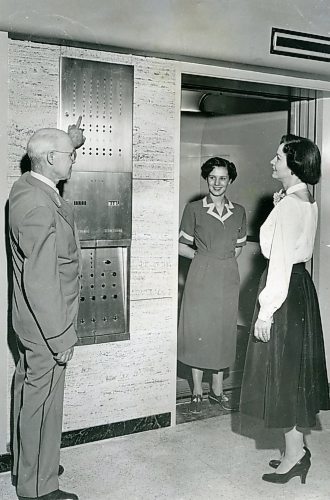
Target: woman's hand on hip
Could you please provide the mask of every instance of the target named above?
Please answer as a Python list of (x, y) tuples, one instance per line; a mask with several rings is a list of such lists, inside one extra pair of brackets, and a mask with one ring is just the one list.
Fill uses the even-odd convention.
[(272, 320), (268, 321), (262, 320), (258, 318), (255, 324), (254, 331), (254, 336), (259, 340), (263, 342), (268, 342), (270, 339), (270, 333)]

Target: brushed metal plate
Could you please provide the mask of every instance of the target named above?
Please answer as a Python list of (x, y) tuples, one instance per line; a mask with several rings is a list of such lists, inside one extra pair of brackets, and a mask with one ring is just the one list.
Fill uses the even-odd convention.
[(61, 83), (60, 112), (61, 128), (66, 130), (69, 125), (75, 123), (80, 115), (82, 116), (82, 127), (85, 131), (86, 140), (84, 145), (79, 149), (74, 171), (95, 171), (132, 172), (132, 147), (134, 70), (133, 66), (61, 57)]

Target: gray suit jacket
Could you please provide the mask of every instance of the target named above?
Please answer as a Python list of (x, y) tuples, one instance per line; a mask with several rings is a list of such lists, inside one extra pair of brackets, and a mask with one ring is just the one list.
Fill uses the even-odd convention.
[(81, 266), (79, 242), (73, 216), (72, 207), (66, 202), (48, 185), (33, 177), (28, 171), (13, 185), (9, 198), (9, 216), (10, 238), (12, 251), (14, 280), (13, 293), (13, 326), (18, 336), (38, 344), (46, 344), (53, 353), (61, 352), (73, 346), (77, 340), (75, 323), (77, 318), (79, 297), (79, 281)]

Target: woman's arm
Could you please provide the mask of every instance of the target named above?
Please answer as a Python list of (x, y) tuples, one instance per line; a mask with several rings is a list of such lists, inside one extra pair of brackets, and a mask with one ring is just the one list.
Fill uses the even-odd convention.
[(192, 246), (194, 243), (195, 221), (195, 216), (193, 208), (191, 203), (188, 203), (185, 207), (182, 218), (180, 226), (179, 241), (179, 255), (185, 257), (189, 259), (193, 259), (195, 252)]
[(301, 215), (297, 203), (285, 198), (278, 206), (276, 219), (269, 258), (266, 286), (259, 295), (260, 310), (255, 327), (255, 336), (261, 340), (268, 341), (270, 337), (270, 329), (274, 312), (280, 308), (287, 296), (292, 269), (295, 258), (294, 256), (296, 244), (300, 234), (300, 230)]
[(247, 245), (246, 244), (247, 236), (247, 228), (246, 213), (244, 207), (241, 207), (242, 213), (242, 217), (240, 227), (238, 228), (238, 232), (235, 250), (235, 258), (238, 258), (242, 251), (243, 246)]
[(238, 258), (242, 251), (242, 247), (235, 247), (235, 258)]
[(194, 259), (193, 258), (195, 254), (195, 250), (192, 247), (187, 244), (179, 242), (179, 255), (190, 259)]

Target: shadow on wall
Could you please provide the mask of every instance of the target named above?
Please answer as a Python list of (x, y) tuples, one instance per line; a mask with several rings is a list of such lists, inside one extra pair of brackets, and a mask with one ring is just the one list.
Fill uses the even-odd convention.
[(259, 236), (260, 228), (274, 207), (273, 201), (273, 197), (268, 195), (268, 196), (261, 196), (255, 206), (255, 210), (253, 214), (249, 218), (248, 223), (249, 231), (251, 234), (253, 241), (259, 241)]
[(31, 163), (29, 158), (27, 154), (25, 154), (22, 158), (20, 164), (21, 173), (23, 174), (26, 172), (31, 170)]

